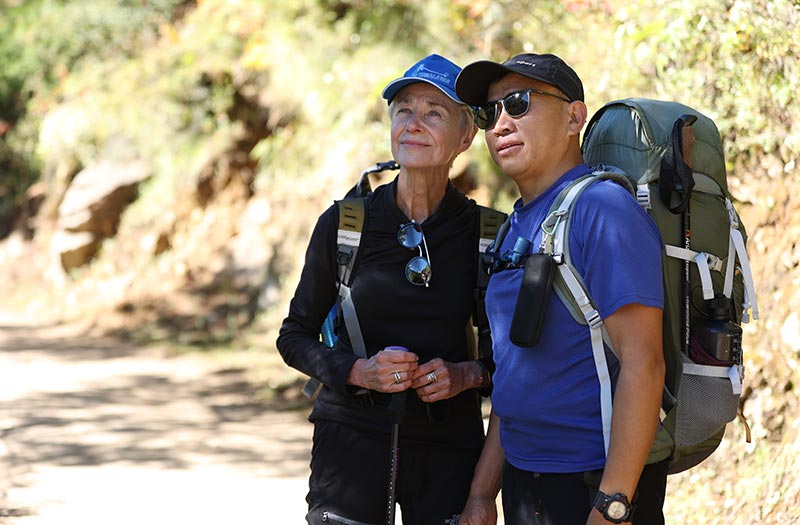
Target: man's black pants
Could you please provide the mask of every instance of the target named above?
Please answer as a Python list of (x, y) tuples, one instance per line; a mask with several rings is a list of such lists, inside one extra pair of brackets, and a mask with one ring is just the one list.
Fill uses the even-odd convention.
[[(503, 477), (502, 499), (505, 523), (509, 525), (585, 525), (590, 512), (602, 471), (595, 471), (583, 473), (561, 474), (534, 473), (518, 469), (506, 462)], [(663, 507), (665, 495), (668, 461), (645, 466), (637, 488), (637, 496), (633, 502), (636, 506), (633, 518), (633, 525), (664, 525)]]

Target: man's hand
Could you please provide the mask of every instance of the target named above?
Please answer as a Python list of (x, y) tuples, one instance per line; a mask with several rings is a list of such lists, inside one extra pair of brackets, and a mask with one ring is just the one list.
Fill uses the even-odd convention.
[(470, 497), (467, 501), (466, 505), (460, 516), (459, 525), (496, 525), (497, 521), (497, 510), (495, 501), (487, 497)]

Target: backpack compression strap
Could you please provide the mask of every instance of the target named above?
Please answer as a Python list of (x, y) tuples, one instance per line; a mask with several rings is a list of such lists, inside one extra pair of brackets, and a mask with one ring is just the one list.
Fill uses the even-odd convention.
[(742, 322), (749, 322), (749, 313), (752, 309), (752, 317), (757, 320), (759, 316), (758, 308), (756, 300), (755, 287), (750, 266), (745, 247), (743, 237), (739, 229), (739, 221), (738, 216), (730, 200), (726, 197), (725, 204), (729, 214), (730, 224), (730, 236), (728, 262), (725, 276), (724, 289), (724, 293), (727, 297), (731, 297), (733, 284), (734, 268), (734, 258), (733, 254), (735, 253), (740, 263), (742, 272), (745, 289), (742, 316)]
[(751, 315), (754, 320), (759, 318), (758, 306), (756, 300), (755, 287), (742, 233), (739, 229), (739, 217), (730, 200), (724, 193), (713, 179), (701, 173), (694, 173), (696, 188), (699, 192), (714, 195), (724, 200), (729, 219), (729, 246), (727, 256), (724, 260), (716, 255), (705, 252), (699, 252), (671, 245), (665, 245), (666, 256), (696, 263), (701, 283), (704, 300), (712, 299), (714, 295), (711, 273), (712, 270), (724, 274), (723, 294), (728, 298), (732, 297), (733, 282), (736, 261), (739, 260), (744, 286), (744, 297), (742, 307), (742, 322), (749, 322)]

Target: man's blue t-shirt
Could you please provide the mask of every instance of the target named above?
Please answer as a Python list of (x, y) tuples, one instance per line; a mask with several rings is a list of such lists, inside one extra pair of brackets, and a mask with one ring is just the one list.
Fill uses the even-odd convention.
[[(535, 472), (567, 473), (599, 469), (606, 463), (601, 419), (600, 392), (588, 327), (577, 323), (554, 292), (550, 295), (544, 326), (538, 343), (532, 347), (518, 347), (509, 340), (509, 332), (524, 269), (502, 270), (492, 277), (487, 291), (486, 304), (494, 342), (494, 357), (497, 367), (493, 377), (492, 406), (500, 420), (501, 442), (508, 462), (520, 469)], [(663, 308), (662, 266), (662, 242), (659, 230), (626, 189), (611, 180), (591, 184), (576, 201), (570, 235), (570, 251), (573, 264), (582, 277), (602, 317), (606, 318), (623, 306), (634, 303)], [(579, 165), (568, 172), (538, 198), (524, 206), (518, 200), (511, 216), (511, 225), (499, 253), (512, 247), (519, 235), (531, 240), (531, 251), (538, 251), (542, 234), (540, 226), (559, 192), (573, 180), (591, 171), (586, 165)], [(607, 349), (612, 378), (616, 377), (616, 361)]]

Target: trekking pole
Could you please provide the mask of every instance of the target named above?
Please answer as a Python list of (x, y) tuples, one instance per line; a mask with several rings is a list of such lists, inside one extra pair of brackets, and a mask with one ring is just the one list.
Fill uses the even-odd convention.
[[(679, 119), (682, 123), (681, 129), (680, 146), (680, 150), (682, 165), (682, 169), (688, 171), (690, 179), (692, 183), (690, 187), (685, 189), (686, 193), (687, 203), (684, 213), (685, 233), (685, 248), (691, 251), (691, 229), (690, 198), (693, 184), (692, 165), (692, 148), (695, 140), (692, 128), (692, 126), (697, 119), (695, 115), (682, 115)], [(683, 342), (685, 355), (689, 354), (691, 331), (691, 277), (690, 273), (691, 265), (688, 261), (684, 261), (684, 285), (685, 289), (684, 298), (684, 338)]]
[(399, 464), (399, 423), (395, 422), (392, 426), (391, 437), (391, 444), (390, 467), (388, 486), (387, 510), (386, 519), (386, 525), (395, 525), (396, 487)]
[[(407, 390), (392, 394), (387, 410), (392, 421), (389, 471), (386, 518), (385, 525), (394, 525), (395, 521), (396, 493), (397, 480), (399, 472), (399, 434), (400, 422), (405, 411)], [(408, 351), (407, 348), (399, 346), (391, 346), (386, 349)]]
[[(692, 126), (697, 119), (695, 115), (683, 114), (675, 121), (671, 134), (671, 138), (662, 160), (659, 190), (662, 199), (671, 213), (681, 213), (681, 226), (683, 238), (683, 247), (687, 250), (691, 250), (691, 228), (690, 199), (694, 183), (692, 167), (692, 148), (695, 140)], [(691, 325), (691, 285), (690, 262), (684, 259), (683, 264), (684, 279), (682, 284), (683, 300), (683, 329), (681, 345), (681, 349), (686, 356), (689, 352)], [(673, 191), (678, 194), (679, 202), (673, 206), (671, 196)]]

